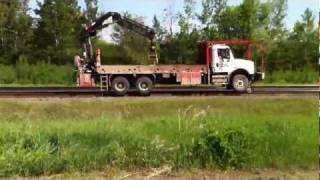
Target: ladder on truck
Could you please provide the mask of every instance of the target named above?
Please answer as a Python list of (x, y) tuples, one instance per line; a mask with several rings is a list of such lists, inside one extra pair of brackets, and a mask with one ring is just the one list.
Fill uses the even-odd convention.
[(100, 75), (100, 90), (103, 92), (108, 92), (109, 90), (109, 79), (108, 75)]
[(157, 52), (150, 52), (149, 55), (149, 61), (153, 62), (155, 65), (158, 64), (159, 61), (158, 58)]

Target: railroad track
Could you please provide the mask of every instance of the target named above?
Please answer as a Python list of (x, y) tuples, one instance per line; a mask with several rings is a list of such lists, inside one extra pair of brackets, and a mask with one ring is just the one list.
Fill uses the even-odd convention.
[[(156, 88), (152, 91), (152, 95), (221, 95), (230, 96), (253, 95), (277, 95), (281, 94), (298, 95), (318, 95), (320, 92), (319, 86), (254, 86), (250, 94), (244, 93), (239, 93), (232, 90), (227, 90), (223, 88), (218, 88), (198, 87), (192, 88), (170, 87), (160, 87)], [(89, 88), (67, 87), (2, 87), (0, 90), (0, 97), (64, 97), (87, 96), (97, 96), (95, 97), (104, 96), (112, 96), (112, 93), (105, 93), (98, 88)], [(138, 96), (134, 91), (130, 91), (129, 95), (134, 96)]]

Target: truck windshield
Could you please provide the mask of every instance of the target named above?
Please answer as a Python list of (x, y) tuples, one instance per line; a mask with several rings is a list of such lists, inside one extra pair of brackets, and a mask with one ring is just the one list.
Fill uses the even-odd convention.
[(230, 50), (228, 49), (218, 49), (218, 56), (224, 59), (230, 59)]

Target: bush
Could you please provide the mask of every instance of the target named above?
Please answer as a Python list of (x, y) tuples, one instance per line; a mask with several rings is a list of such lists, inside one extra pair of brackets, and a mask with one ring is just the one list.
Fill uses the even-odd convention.
[(0, 68), (1, 75), (0, 76), (0, 84), (12, 84), (16, 82), (17, 78), (16, 73), (16, 69), (15, 71), (14, 67), (10, 66), (5, 66), (1, 65)]
[[(202, 136), (195, 145), (194, 149), (196, 156), (202, 156), (206, 155), (206, 157), (197, 157), (203, 160), (202, 165), (206, 166), (211, 161), (219, 167), (224, 169), (229, 168), (242, 168), (245, 164), (249, 162), (250, 156), (250, 143), (252, 140), (250, 136), (239, 130), (234, 130), (230, 129), (223, 132), (215, 131), (209, 131), (202, 135)], [(210, 159), (208, 162), (208, 158)]]
[(70, 85), (74, 84), (75, 80), (74, 76), (74, 72), (71, 65), (65, 65), (61, 66), (55, 65), (48, 63), (42, 61), (35, 64), (31, 64), (25, 59), (21, 58), (15, 66), (7, 66), (1, 65), (0, 68), (1, 73), (0, 80), (0, 84), (10, 84), (33, 85)]
[(35, 176), (60, 172), (64, 169), (64, 160), (60, 156), (59, 144), (53, 143), (50, 138), (43, 140), (27, 135), (28, 136), (21, 137), (13, 142), (7, 143), (2, 146), (0, 150), (1, 154), (0, 169), (0, 177), (6, 177), (16, 173), (23, 176)]
[(277, 71), (269, 73), (267, 73), (265, 82), (268, 83), (288, 84), (313, 84), (317, 82), (318, 80), (318, 73), (317, 71), (310, 68), (305, 68), (305, 69), (298, 71)]

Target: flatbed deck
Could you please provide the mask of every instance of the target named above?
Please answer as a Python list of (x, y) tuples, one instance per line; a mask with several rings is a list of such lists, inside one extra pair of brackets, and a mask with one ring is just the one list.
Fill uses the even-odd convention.
[(204, 73), (204, 74), (208, 73), (208, 69), (207, 65), (103, 65), (97, 68), (97, 72), (100, 74), (167, 74), (165, 73), (172, 74), (176, 74), (189, 72), (200, 73)]

